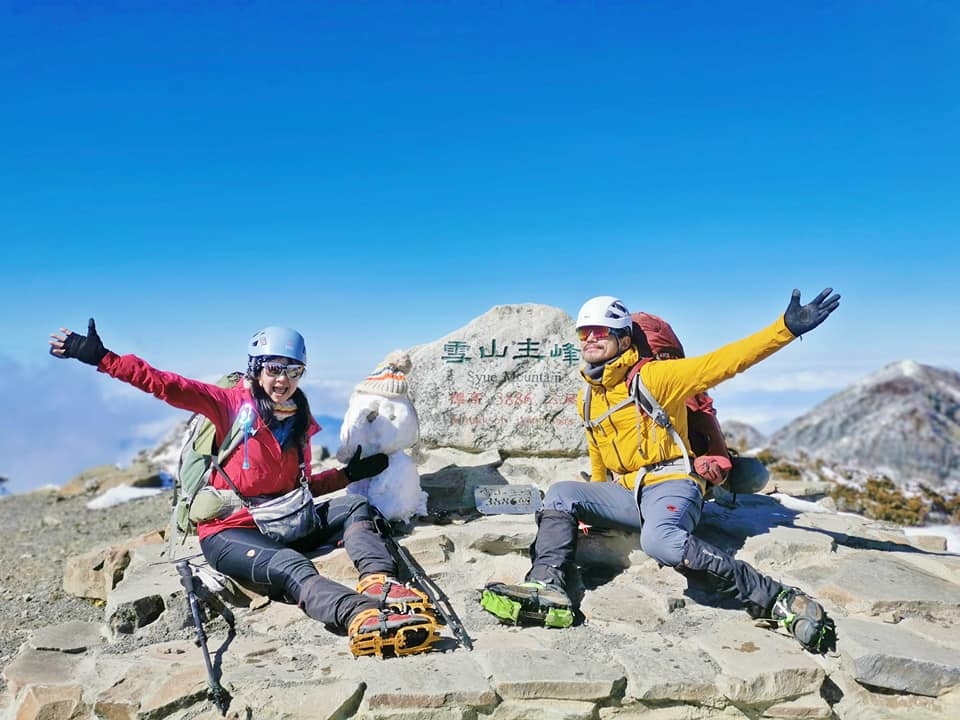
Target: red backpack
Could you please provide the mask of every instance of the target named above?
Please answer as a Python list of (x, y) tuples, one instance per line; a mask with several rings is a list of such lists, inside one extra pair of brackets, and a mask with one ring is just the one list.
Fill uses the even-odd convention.
[(641, 358), (648, 359), (662, 359), (681, 358), (685, 357), (682, 344), (670, 325), (660, 317), (644, 312), (631, 313), (632, 324), (632, 338), (634, 343), (640, 351)]
[[(628, 373), (626, 380), (629, 385), (644, 364), (654, 359), (660, 360), (686, 357), (682, 345), (669, 323), (655, 315), (643, 312), (632, 313), (632, 338), (640, 353), (641, 360)], [(686, 402), (688, 413), (688, 438), (695, 455), (719, 455), (730, 458), (716, 415), (712, 399), (707, 393), (703, 392), (688, 398)]]

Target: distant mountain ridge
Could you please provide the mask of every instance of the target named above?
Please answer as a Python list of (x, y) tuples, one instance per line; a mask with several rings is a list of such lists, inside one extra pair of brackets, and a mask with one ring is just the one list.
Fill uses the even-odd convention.
[(742, 453), (762, 446), (766, 443), (767, 437), (753, 426), (742, 421), (721, 419), (721, 426), (725, 441), (728, 447)]
[(772, 435), (768, 443), (769, 449), (788, 455), (805, 454), (843, 468), (885, 474), (899, 486), (909, 487), (923, 484), (939, 491), (960, 492), (960, 373), (950, 369), (930, 367), (907, 359), (887, 366), (834, 395)]

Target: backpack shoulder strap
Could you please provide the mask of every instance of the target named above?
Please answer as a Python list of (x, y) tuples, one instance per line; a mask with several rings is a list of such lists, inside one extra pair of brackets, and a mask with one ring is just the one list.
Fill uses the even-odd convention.
[(591, 385), (587, 382), (584, 382), (582, 408), (582, 418), (583, 424), (586, 429), (591, 430), (594, 426), (590, 419), (590, 408), (592, 393)]
[[(213, 456), (215, 466), (219, 466), (223, 462), (237, 449), (244, 439), (244, 429), (247, 423), (246, 419), (241, 412), (234, 421), (223, 441), (222, 445), (218, 450), (214, 440)], [(252, 430), (247, 433), (248, 436), (253, 434)]]
[(211, 466), (222, 475), (227, 483), (246, 505), (247, 499), (239, 490), (222, 467), (222, 463), (226, 461), (229, 456), (257, 430), (253, 428), (252, 415), (253, 411), (251, 406), (244, 405), (238, 413), (226, 435), (220, 448), (218, 450), (215, 441), (211, 458)]
[(692, 464), (685, 444), (673, 425), (669, 416), (643, 382), (640, 376), (640, 366), (646, 361), (642, 361), (631, 370), (632, 378), (630, 378), (630, 394), (636, 403), (638, 410), (646, 413), (653, 421), (657, 425), (668, 431), (676, 444), (678, 445), (682, 452), (687, 473), (692, 475), (693, 469)]
[(628, 397), (619, 403), (609, 409), (595, 420), (591, 420), (589, 412), (591, 392), (589, 383), (584, 390), (583, 411), (583, 424), (586, 429), (590, 431), (597, 427), (612, 414), (625, 407), (634, 403), (633, 397)]
[[(629, 393), (627, 398), (614, 406), (595, 420), (590, 420), (590, 404), (592, 389), (589, 382), (585, 382), (584, 387), (583, 402), (582, 406), (583, 410), (583, 424), (586, 429), (591, 431), (611, 415), (622, 408), (635, 403), (632, 391)], [(644, 357), (629, 370), (626, 376), (625, 381), (629, 389), (634, 377), (638, 374), (641, 367), (653, 358), (648, 357)]]
[(625, 378), (625, 381), (629, 387), (638, 375), (642, 367), (649, 362), (654, 359), (651, 355), (647, 357), (642, 357), (628, 372)]

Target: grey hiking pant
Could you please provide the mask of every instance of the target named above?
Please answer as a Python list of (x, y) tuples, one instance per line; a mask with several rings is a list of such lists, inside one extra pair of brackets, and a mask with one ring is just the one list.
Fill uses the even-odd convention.
[(691, 534), (700, 520), (703, 498), (698, 485), (688, 478), (661, 482), (642, 488), (639, 512), (632, 492), (613, 482), (600, 483), (576, 481), (559, 482), (549, 488), (538, 518), (538, 534), (531, 549), (532, 567), (526, 578), (563, 587), (567, 571), (575, 560), (577, 520), (597, 527), (614, 528), (640, 533), (642, 550), (659, 563), (706, 582), (720, 595), (736, 597), (752, 615), (761, 616), (769, 610), (781, 588), (779, 583), (763, 575), (746, 563)]
[(378, 602), (319, 574), (310, 559), (301, 553), (332, 545), (342, 538), (344, 548), (362, 577), (373, 573), (396, 574), (396, 563), (383, 538), (375, 528), (366, 498), (358, 495), (345, 495), (315, 505), (321, 522), (316, 532), (288, 546), (266, 537), (257, 528), (238, 528), (228, 529), (203, 539), (200, 544), (204, 555), (213, 568), (229, 576), (268, 586), (272, 595), (284, 597), (298, 604), (308, 616), (322, 622), (331, 630), (343, 632), (354, 615), (361, 610), (380, 607)]

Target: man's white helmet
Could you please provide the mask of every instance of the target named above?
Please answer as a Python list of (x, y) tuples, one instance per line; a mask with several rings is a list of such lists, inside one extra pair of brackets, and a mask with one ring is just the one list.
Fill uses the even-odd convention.
[(629, 311), (621, 300), (612, 296), (598, 296), (586, 301), (578, 313), (576, 324), (577, 329), (587, 326), (601, 326), (616, 329), (623, 329), (631, 327), (632, 321)]

